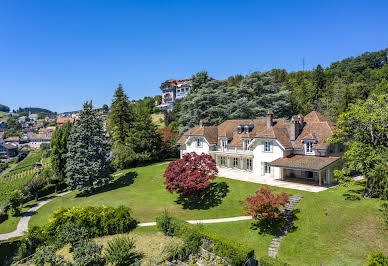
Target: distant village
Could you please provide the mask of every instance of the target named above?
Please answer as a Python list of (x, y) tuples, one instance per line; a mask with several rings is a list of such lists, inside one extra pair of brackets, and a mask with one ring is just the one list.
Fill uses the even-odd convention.
[[(29, 112), (27, 115), (21, 115), (18, 113), (5, 113), (0, 116), (0, 159), (2, 163), (19, 155), (19, 153), (25, 153), (26, 150), (33, 149), (39, 149), (43, 143), (49, 145), (51, 141), (52, 135), (56, 128), (61, 126), (68, 121), (73, 124), (79, 116), (78, 112), (65, 113), (61, 114), (48, 114), (42, 117), (42, 114), (38, 114)], [(13, 132), (8, 132), (7, 122), (9, 118), (13, 118), (20, 128), (18, 134), (12, 135)], [(100, 109), (99, 113), (104, 121), (106, 121), (108, 112)]]

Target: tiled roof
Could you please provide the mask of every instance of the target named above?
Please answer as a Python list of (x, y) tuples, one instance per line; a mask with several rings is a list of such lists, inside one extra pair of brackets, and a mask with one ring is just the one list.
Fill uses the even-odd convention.
[(20, 137), (18, 136), (12, 136), (10, 137), (5, 139), (5, 142), (19, 142), (20, 141)]
[(341, 158), (339, 157), (323, 157), (313, 156), (297, 155), (293, 155), (295, 156), (280, 158), (275, 160), (267, 164), (270, 166), (297, 169), (303, 169), (316, 171), (321, 170), (326, 167), (339, 160)]
[(198, 126), (192, 128), (183, 134), (185, 135), (178, 140), (178, 144), (182, 144), (185, 142), (186, 138), (185, 136), (203, 136), (209, 143), (210, 144), (216, 144), (217, 142), (217, 127), (211, 126), (207, 127), (209, 126), (202, 127)]
[(13, 145), (9, 144), (0, 144), (0, 146), (1, 146), (8, 150), (17, 149), (17, 147)]
[(70, 121), (70, 123), (74, 123), (74, 121), (75, 119), (71, 117), (58, 117), (56, 121), (57, 124), (62, 124), (68, 121)]

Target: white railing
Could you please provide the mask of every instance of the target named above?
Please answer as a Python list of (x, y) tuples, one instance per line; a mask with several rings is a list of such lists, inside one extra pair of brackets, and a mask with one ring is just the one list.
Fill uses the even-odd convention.
[(237, 147), (232, 148), (228, 147), (224, 148), (219, 146), (215, 146), (213, 150), (215, 153), (234, 154), (252, 155), (253, 155), (253, 151), (251, 150), (244, 150), (243, 148)]

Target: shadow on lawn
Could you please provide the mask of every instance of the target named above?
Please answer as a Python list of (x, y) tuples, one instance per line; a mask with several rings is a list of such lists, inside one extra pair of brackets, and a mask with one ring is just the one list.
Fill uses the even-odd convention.
[(271, 221), (267, 219), (258, 219), (251, 223), (251, 229), (254, 230), (258, 230), (259, 235), (260, 234), (269, 234), (275, 236), (279, 236), (283, 235), (285, 230), (289, 233), (293, 232), (299, 228), (293, 224), (298, 218), (296, 215), (301, 212), (300, 211), (299, 209), (294, 209), (291, 213), (291, 223), (286, 224), (286, 218), (283, 214), (276, 219), (272, 221)]
[(191, 210), (196, 209), (200, 209), (204, 210), (221, 205), (223, 198), (225, 198), (227, 194), (230, 190), (228, 184), (225, 182), (216, 182), (218, 183), (213, 183), (209, 185), (209, 186), (200, 197), (191, 197), (179, 196), (175, 203), (182, 205), (184, 209), (189, 209)]
[(91, 193), (86, 194), (84, 193), (80, 193), (75, 196), (78, 197), (85, 197), (114, 190), (123, 187), (133, 184), (134, 180), (137, 176), (137, 172), (129, 172), (125, 174), (116, 179), (112, 182), (108, 183), (107, 185), (95, 188), (95, 190)]
[(362, 194), (364, 193), (364, 189), (362, 188), (358, 189), (349, 189), (346, 194), (345, 192), (343, 195), (345, 198), (345, 200), (349, 200), (353, 201), (357, 200), (361, 200)]

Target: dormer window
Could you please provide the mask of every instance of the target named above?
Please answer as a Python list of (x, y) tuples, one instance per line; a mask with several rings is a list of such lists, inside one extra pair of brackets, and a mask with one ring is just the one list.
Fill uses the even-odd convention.
[(305, 143), (306, 147), (306, 153), (312, 153), (313, 151), (312, 146), (313, 148), (313, 142), (312, 141), (308, 141)]

